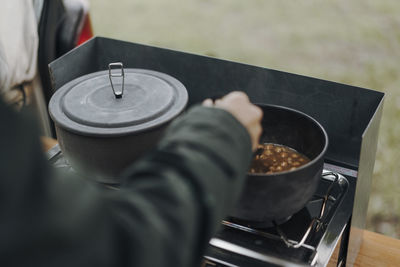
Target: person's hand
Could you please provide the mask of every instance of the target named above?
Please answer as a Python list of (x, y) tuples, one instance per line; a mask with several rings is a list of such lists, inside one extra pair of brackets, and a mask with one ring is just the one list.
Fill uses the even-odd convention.
[(236, 91), (228, 94), (219, 100), (218, 98), (214, 103), (211, 99), (207, 99), (202, 102), (204, 106), (221, 108), (229, 112), (246, 128), (250, 135), (252, 143), (252, 148), (254, 152), (258, 144), (260, 136), (262, 132), (261, 120), (263, 115), (262, 110), (258, 107), (250, 102), (248, 97), (245, 93)]

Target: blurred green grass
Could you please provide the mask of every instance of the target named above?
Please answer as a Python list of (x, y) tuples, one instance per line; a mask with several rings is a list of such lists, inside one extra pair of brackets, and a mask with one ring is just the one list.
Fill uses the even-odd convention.
[(195, 53), (211, 55), (220, 58), (301, 74), (386, 92), (386, 96), (378, 143), (377, 159), (375, 165), (368, 215), (367, 228), (396, 238), (400, 238), (400, 181), (398, 177), (400, 153), (400, 125), (397, 121), (400, 117), (400, 21), (400, 2), (395, 0), (316, 1), (242, 0), (189, 0), (185, 1), (173, 0), (121, 0), (117, 1), (101, 0), (91, 0), (91, 13), (95, 34), (108, 37)]

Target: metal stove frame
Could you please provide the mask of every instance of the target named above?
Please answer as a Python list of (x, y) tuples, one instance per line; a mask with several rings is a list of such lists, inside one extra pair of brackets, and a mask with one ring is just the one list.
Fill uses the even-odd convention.
[[(289, 248), (297, 249), (302, 248), (310, 251), (310, 259), (306, 262), (297, 262), (269, 255), (268, 252), (262, 253), (250, 249), (232, 242), (215, 237), (210, 240), (210, 247), (205, 256), (204, 266), (236, 266), (250, 266), (254, 267), (259, 266), (326, 266), (328, 263), (341, 237), (344, 240), (343, 234), (348, 225), (351, 214), (352, 206), (352, 198), (354, 195), (354, 184), (348, 180), (349, 178), (337, 173), (325, 169), (322, 175), (322, 179), (331, 182), (324, 196), (321, 197), (323, 200), (319, 214), (317, 217), (311, 219), (311, 222), (299, 241), (289, 239), (280, 226), (275, 224), (276, 234), (267, 231), (256, 229), (226, 220), (222, 221), (222, 226), (253, 234), (257, 236), (282, 241)], [(320, 229), (325, 231), (316, 247), (306, 243), (310, 236), (314, 236)], [(336, 183), (343, 189), (339, 196), (333, 197), (330, 192)], [(236, 261), (232, 255), (239, 255), (245, 258), (244, 262)], [(342, 253), (339, 257), (338, 262), (344, 262), (346, 255)], [(326, 209), (328, 201), (330, 201), (330, 210)], [(328, 163), (327, 167), (332, 167)]]

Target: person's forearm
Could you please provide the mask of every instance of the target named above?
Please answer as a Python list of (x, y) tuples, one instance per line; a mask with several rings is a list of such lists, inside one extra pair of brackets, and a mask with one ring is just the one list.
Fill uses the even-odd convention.
[[(209, 238), (214, 233), (220, 219), (227, 214), (239, 192), (251, 155), (251, 142), (245, 128), (226, 111), (198, 107), (174, 122), (155, 151), (129, 168), (125, 173), (125, 182), (118, 191), (107, 191), (68, 173), (58, 177), (40, 153), (39, 140), (33, 141), (34, 131), (23, 126), (32, 124), (4, 111), (0, 121), (7, 120), (9, 127), (2, 133), (8, 136), (0, 155), (12, 162), (23, 164), (22, 168), (13, 168), (14, 165), (2, 165), (1, 186), (4, 190), (1, 210), (3, 227), (2, 232), (0, 263), (9, 262), (15, 266), (37, 265), (44, 266), (189, 266), (201, 256)], [(6, 142), (15, 143), (18, 147), (6, 146)]]
[[(198, 259), (203, 251), (209, 239), (218, 226), (218, 222), (223, 218), (232, 207), (239, 194), (251, 156), (251, 141), (245, 128), (230, 114), (223, 110), (211, 108), (197, 107), (174, 123), (169, 129), (155, 152), (128, 170), (124, 188), (134, 188), (136, 192), (139, 189), (142, 196), (152, 202), (154, 214), (148, 216), (156, 216), (157, 212), (164, 213), (164, 218), (160, 218), (171, 232), (171, 240), (164, 240), (167, 246), (177, 246), (175, 253), (188, 253), (187, 258)], [(157, 188), (165, 198), (160, 198), (155, 192), (154, 186), (159, 183), (163, 185)], [(182, 251), (182, 247), (187, 248)]]

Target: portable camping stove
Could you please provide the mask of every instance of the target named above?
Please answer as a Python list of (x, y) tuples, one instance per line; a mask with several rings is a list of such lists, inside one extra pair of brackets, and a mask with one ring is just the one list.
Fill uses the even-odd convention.
[[(261, 266), (326, 266), (340, 238), (347, 239), (343, 235), (350, 218), (352, 207), (352, 196), (354, 192), (353, 183), (346, 177), (336, 172), (324, 170), (317, 190), (313, 197), (304, 208), (292, 216), (289, 220), (282, 224), (276, 224), (272, 227), (266, 228), (255, 228), (229, 218), (223, 221), (221, 229), (210, 241), (210, 245), (204, 257), (203, 266), (250, 266), (254, 267)], [(342, 252), (337, 262), (344, 262), (346, 255)]]
[[(348, 234), (347, 230), (352, 210), (355, 185), (355, 173), (350, 170), (344, 175), (328, 170), (333, 169), (337, 170), (336, 166), (326, 164), (316, 192), (312, 198), (304, 208), (292, 216), (284, 223), (267, 228), (255, 227), (250, 226), (231, 218), (222, 221), (220, 231), (211, 239), (201, 267), (212, 266), (241, 266), (245, 267), (272, 266), (324, 266), (328, 263), (331, 256), (340, 239), (346, 240)], [(50, 163), (57, 168), (63, 168), (69, 171), (73, 170), (63, 156), (57, 144), (47, 154)], [(338, 263), (345, 261), (347, 247), (342, 249), (343, 253), (339, 254)], [(347, 169), (339, 169), (344, 173)], [(347, 242), (342, 242), (346, 246)]]

